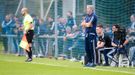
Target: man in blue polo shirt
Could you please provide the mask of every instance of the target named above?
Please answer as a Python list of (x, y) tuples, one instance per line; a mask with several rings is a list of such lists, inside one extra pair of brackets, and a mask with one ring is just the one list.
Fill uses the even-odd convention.
[(94, 67), (96, 63), (96, 56), (95, 52), (96, 44), (96, 29), (97, 21), (97, 17), (94, 12), (94, 6), (92, 5), (87, 5), (87, 14), (84, 21), (81, 23), (82, 27), (86, 28), (85, 29), (85, 47), (87, 62), (86, 61), (85, 66), (90, 67)]

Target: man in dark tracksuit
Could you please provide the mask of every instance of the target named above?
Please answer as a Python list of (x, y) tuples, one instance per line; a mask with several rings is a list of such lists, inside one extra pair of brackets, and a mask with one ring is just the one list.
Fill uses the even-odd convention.
[(100, 65), (101, 63), (101, 53), (103, 53), (105, 62), (104, 65), (105, 66), (109, 66), (108, 55), (108, 53), (112, 50), (113, 52), (112, 48), (113, 49), (111, 44), (112, 42), (112, 41), (109, 35), (105, 34), (105, 32), (103, 30), (103, 26), (102, 25), (98, 25), (96, 28), (97, 36), (98, 34), (97, 48), (96, 47), (97, 51), (96, 49), (97, 56), (96, 60), (97, 58), (97, 64)]
[(97, 17), (94, 12), (94, 8), (93, 5), (87, 5), (87, 16), (86, 16), (84, 21), (81, 23), (82, 27), (86, 28), (85, 29), (85, 47), (87, 62), (86, 61), (85, 66), (92, 67), (94, 67), (96, 63), (96, 56), (95, 52), (96, 44), (96, 29), (97, 21)]

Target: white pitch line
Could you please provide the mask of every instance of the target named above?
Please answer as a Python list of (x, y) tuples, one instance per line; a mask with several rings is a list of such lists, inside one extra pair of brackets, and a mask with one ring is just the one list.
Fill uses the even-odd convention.
[(70, 66), (64, 65), (57, 65), (44, 63), (36, 62), (31, 62), (29, 63), (35, 64), (39, 64), (51, 66), (62, 67), (68, 67)]
[[(105, 71), (114, 72), (122, 73), (131, 74), (135, 75), (135, 72), (122, 71), (111, 70), (105, 69), (101, 69), (90, 67), (81, 67), (80, 68), (89, 69), (101, 71)], [(69, 67), (71, 66), (64, 65), (60, 65), (50, 64), (37, 62), (27, 62), (30, 64), (38, 64), (51, 66), (62, 67)], [(14, 60), (1, 60), (1, 61), (14, 62), (18, 62), (20, 61)], [(76, 67), (78, 68), (80, 67), (78, 67)]]
[(122, 73), (131, 74), (135, 75), (135, 72), (122, 71), (111, 70), (105, 69), (92, 68), (89, 68), (89, 69), (101, 71), (106, 71), (113, 72), (117, 72)]
[[(105, 69), (92, 68), (86, 67), (82, 67), (85, 68), (92, 69), (92, 70), (105, 71), (115, 72), (124, 73), (131, 74), (135, 74), (135, 72), (122, 71), (111, 70)], [(49, 64), (37, 62), (30, 62), (34, 64), (39, 64), (51, 66), (62, 67), (69, 67), (71, 66), (63, 65), (59, 65)], [(79, 67), (78, 66), (78, 68), (79, 68)]]

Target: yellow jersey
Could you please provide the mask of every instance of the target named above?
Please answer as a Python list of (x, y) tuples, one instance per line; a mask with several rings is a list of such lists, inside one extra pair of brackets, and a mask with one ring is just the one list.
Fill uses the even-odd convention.
[(33, 22), (33, 18), (28, 14), (27, 13), (24, 17), (23, 24), (24, 31), (33, 30), (34, 30)]

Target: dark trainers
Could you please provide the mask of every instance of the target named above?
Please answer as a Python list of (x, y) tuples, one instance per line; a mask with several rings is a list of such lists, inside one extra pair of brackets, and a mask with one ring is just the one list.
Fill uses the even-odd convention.
[(31, 62), (33, 60), (31, 58), (27, 58), (29, 59), (25, 60), (25, 62)]
[(103, 64), (103, 66), (111, 66), (108, 64)]
[(89, 63), (84, 66), (85, 67), (96, 67), (96, 65), (92, 63)]

